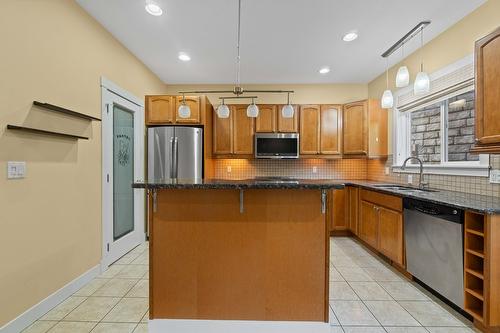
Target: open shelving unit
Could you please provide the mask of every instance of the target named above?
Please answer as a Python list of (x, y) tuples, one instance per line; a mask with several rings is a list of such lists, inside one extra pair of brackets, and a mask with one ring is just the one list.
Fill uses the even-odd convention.
[(465, 273), (464, 280), (465, 304), (465, 309), (469, 314), (482, 323), (484, 322), (485, 314), (485, 242), (485, 226), (484, 215), (468, 211), (465, 215), (464, 256)]

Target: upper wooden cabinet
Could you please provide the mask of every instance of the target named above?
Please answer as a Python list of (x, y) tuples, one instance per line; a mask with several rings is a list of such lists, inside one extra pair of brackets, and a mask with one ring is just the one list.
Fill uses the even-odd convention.
[(175, 113), (176, 117), (176, 123), (197, 124), (201, 122), (200, 105), (200, 97), (196, 96), (185, 96), (185, 102), (189, 107), (191, 111), (190, 117), (186, 118), (182, 118), (178, 115), (177, 111), (184, 100), (182, 96), (177, 96), (176, 99)]
[(241, 154), (248, 155), (253, 154), (253, 149), (255, 126), (255, 118), (249, 118), (246, 114), (247, 105), (231, 105), (231, 110), (233, 122), (233, 154)]
[(358, 157), (363, 156), (371, 158), (375, 158), (386, 157), (388, 153), (387, 140), (387, 110), (381, 108), (379, 100), (367, 100), (346, 104), (343, 109), (343, 154), (348, 156), (350, 155)]
[(284, 118), (281, 111), (284, 105), (277, 105), (277, 131), (279, 132), (290, 133), (297, 133), (299, 130), (299, 114), (298, 109), (299, 109), (297, 105), (294, 105), (294, 116), (291, 118)]
[(182, 96), (146, 96), (146, 109), (145, 111), (146, 125), (177, 124), (202, 124), (202, 104), (206, 106), (209, 104), (205, 97), (193, 96), (186, 96), (185, 98), (186, 104), (190, 107), (191, 113), (190, 118), (182, 118), (178, 116), (177, 111), (182, 102)]
[(480, 153), (500, 153), (500, 118), (499, 114), (500, 106), (500, 27), (492, 33), (477, 41), (475, 45), (475, 80), (476, 88), (475, 92), (476, 96), (475, 100), (476, 114), (476, 143), (472, 151)]
[(159, 124), (170, 124), (175, 122), (175, 115), (174, 117), (175, 109), (175, 96), (146, 96), (146, 124), (150, 124), (154, 125)]
[(277, 132), (277, 105), (258, 105), (259, 109), (259, 114), (255, 121), (255, 132)]
[(233, 113), (230, 113), (230, 116), (227, 118), (219, 118), (215, 112), (213, 114), (213, 154), (232, 154), (233, 150), (233, 118), (232, 120)]
[(319, 151), (321, 154), (336, 155), (341, 154), (342, 130), (342, 105), (321, 105), (320, 112), (320, 147)]
[(319, 153), (320, 131), (320, 105), (300, 105), (300, 154), (310, 155)]

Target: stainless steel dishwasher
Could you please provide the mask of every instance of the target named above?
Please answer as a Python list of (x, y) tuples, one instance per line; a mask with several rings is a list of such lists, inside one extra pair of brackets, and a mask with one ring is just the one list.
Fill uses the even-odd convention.
[(464, 214), (463, 210), (441, 205), (413, 199), (404, 199), (404, 219), (406, 250), (407, 270), (415, 277), (429, 287), (459, 307), (464, 309), (463, 278), (463, 228)]

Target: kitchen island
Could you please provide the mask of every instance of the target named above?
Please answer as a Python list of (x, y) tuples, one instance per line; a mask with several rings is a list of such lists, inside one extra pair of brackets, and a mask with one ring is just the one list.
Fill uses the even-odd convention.
[(199, 327), (212, 327), (213, 331), (228, 329), (233, 332), (282, 332), (290, 328), (295, 332), (329, 332), (328, 284), (329, 280), (329, 227), (327, 222), (329, 190), (343, 187), (342, 183), (319, 181), (216, 181), (173, 180), (146, 184), (133, 184), (138, 188), (146, 188), (151, 196), (150, 237), (150, 332), (169, 331), (186, 332), (197, 331)]

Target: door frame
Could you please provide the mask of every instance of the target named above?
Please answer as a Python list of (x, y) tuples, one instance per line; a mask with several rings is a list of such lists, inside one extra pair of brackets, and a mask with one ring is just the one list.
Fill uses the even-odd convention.
[(134, 247), (142, 243), (146, 240), (145, 229), (145, 199), (144, 190), (140, 189), (134, 189), (134, 231), (130, 234), (125, 235), (120, 239), (123, 241), (112, 245), (113, 225), (113, 152), (106, 148), (113, 145), (113, 123), (112, 112), (108, 112), (112, 109), (112, 103), (117, 102), (128, 110), (134, 113), (134, 181), (144, 180), (145, 143), (145, 134), (144, 102), (129, 92), (123, 89), (104, 77), (101, 77), (101, 100), (102, 128), (101, 132), (102, 138), (102, 176), (101, 180), (102, 186), (102, 247), (101, 270), (104, 271), (115, 261)]

